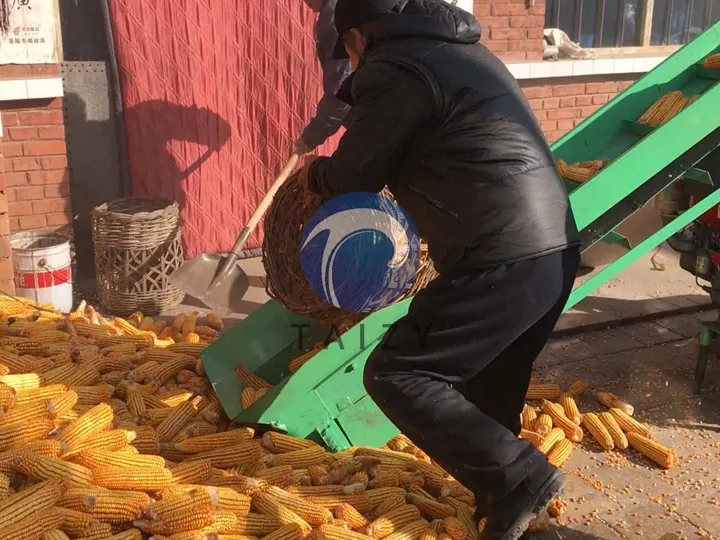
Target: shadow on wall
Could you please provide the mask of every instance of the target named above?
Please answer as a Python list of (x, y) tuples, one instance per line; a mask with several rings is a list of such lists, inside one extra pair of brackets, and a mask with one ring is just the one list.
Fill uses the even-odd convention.
[[(141, 103), (125, 111), (125, 121), (128, 131), (141, 135), (128, 142), (129, 146), (128, 151), (131, 165), (134, 159), (141, 163), (155, 163), (151, 171), (132, 171), (133, 175), (131, 182), (133, 195), (147, 195), (165, 197), (178, 203), (182, 210), (185, 205), (185, 190), (182, 182), (198, 170), (209, 158), (226, 144), (231, 134), (230, 124), (216, 113), (206, 108), (178, 105), (162, 100), (150, 100)], [(207, 148), (198, 156), (193, 156), (188, 149), (178, 153), (172, 152), (171, 141), (193, 142)], [(181, 164), (175, 155), (184, 154), (187, 165)]]
[[(64, 106), (71, 188), (71, 195), (74, 218), (73, 224), (77, 263), (78, 294), (82, 294), (81, 289), (93, 289), (95, 275), (90, 214), (96, 206), (123, 196), (120, 160), (117, 140), (118, 132), (106, 101), (94, 95), (83, 96), (67, 88), (64, 98)], [(155, 164), (145, 178), (131, 178), (132, 194), (164, 197), (176, 201), (183, 209), (185, 202), (183, 181), (202, 166), (205, 161), (228, 141), (231, 132), (229, 124), (218, 115), (206, 109), (181, 106), (158, 100), (142, 103), (125, 112), (125, 121), (143, 132), (140, 147), (131, 148), (131, 154), (142, 151), (141, 158), (152, 157), (150, 161), (140, 159), (140, 162)], [(206, 151), (187, 167), (182, 167), (173, 156), (171, 144), (174, 139), (206, 146)], [(144, 190), (137, 188), (150, 186)]]

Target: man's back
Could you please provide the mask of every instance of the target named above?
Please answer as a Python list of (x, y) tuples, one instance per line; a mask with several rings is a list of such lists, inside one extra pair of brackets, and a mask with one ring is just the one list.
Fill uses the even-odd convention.
[[(476, 20), (458, 8), (431, 0), (410, 0), (402, 15), (388, 14), (364, 28), (370, 43), (352, 80), (352, 101), (361, 100), (366, 88), (384, 83), (379, 79), (397, 78), (398, 83), (411, 77), (422, 82), (429, 99), (417, 127), (403, 142), (403, 148), (387, 176), (387, 182), (399, 202), (410, 214), (420, 233), (428, 242), (432, 257), (439, 269), (482, 267), (521, 260), (560, 250), (579, 241), (564, 184), (556, 173), (552, 156), (539, 126), (518, 84), (501, 61), (479, 43), (480, 29)], [(387, 101), (383, 106), (390, 108), (396, 105)]]

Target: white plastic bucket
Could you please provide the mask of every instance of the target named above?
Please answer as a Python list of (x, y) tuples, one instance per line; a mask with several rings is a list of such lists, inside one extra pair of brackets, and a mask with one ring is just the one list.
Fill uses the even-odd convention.
[(12, 234), (10, 239), (12, 254), (16, 295), (29, 298), (38, 303), (51, 303), (59, 310), (64, 313), (71, 312), (73, 301), (71, 274), (71, 257), (69, 240), (65, 237), (55, 233), (43, 231), (29, 231)]

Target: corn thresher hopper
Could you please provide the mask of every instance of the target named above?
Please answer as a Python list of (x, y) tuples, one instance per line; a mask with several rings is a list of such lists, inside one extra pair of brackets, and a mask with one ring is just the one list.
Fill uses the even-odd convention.
[[(575, 289), (566, 308), (570, 308), (638, 259), (720, 203), (720, 190), (712, 182), (720, 180), (720, 159), (712, 159), (720, 144), (720, 70), (703, 67), (703, 58), (720, 51), (720, 23), (716, 24), (656, 67), (553, 145), (554, 156), (569, 163), (601, 159), (609, 159), (611, 163), (583, 185), (568, 184), (571, 202), (585, 251), (599, 241), (617, 244), (625, 249), (621, 256)], [(309, 349), (315, 342), (326, 339), (329, 331), (319, 328), (316, 322), (290, 313), (272, 300), (227, 332), (202, 354), (205, 369), (229, 417), (240, 423), (258, 424), (296, 436), (314, 439), (337, 451), (353, 445), (380, 446), (398, 433), (365, 392), (362, 381), (364, 363), (389, 326), (408, 311), (408, 299), (368, 316), (310, 359), (301, 369), (291, 375), (288, 363)], [(702, 197), (645, 240), (634, 246), (614, 229), (679, 178), (697, 187)], [(699, 93), (701, 97), (657, 129), (635, 121), (659, 98), (671, 90), (681, 90), (688, 98)], [(243, 365), (275, 386), (245, 411), (240, 406), (242, 387), (234, 375), (236, 366)]]

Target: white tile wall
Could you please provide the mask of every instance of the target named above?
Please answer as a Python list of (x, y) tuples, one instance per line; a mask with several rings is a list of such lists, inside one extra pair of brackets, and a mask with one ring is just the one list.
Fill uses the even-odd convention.
[(63, 95), (62, 79), (58, 77), (50, 78), (14, 79), (0, 80), (0, 101), (10, 101), (28, 99), (39, 99), (59, 97)]
[(516, 79), (530, 79), (598, 75), (647, 73), (667, 58), (667, 56), (655, 56), (653, 57), (619, 58), (605, 58), (597, 59), (548, 61), (529, 63), (513, 63), (507, 64), (510, 71)]

